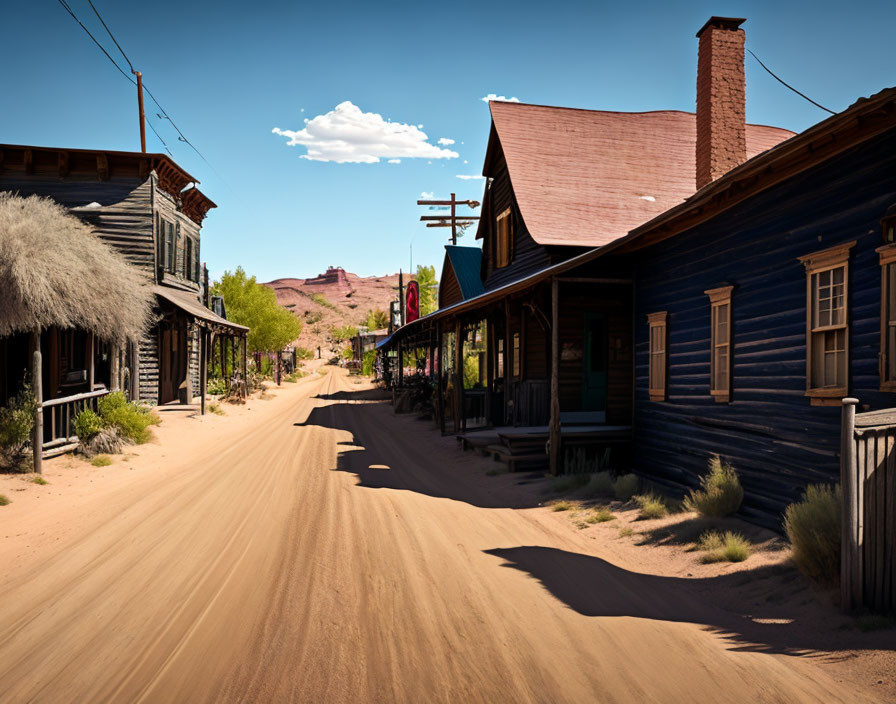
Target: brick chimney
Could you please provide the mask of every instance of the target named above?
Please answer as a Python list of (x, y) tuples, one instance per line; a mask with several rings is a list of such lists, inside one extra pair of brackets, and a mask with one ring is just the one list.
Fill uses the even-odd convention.
[(745, 33), (739, 27), (746, 19), (736, 18), (711, 17), (696, 35), (699, 39), (697, 79), (696, 144), (696, 186), (698, 190), (742, 163), (746, 160), (745, 91), (744, 54)]

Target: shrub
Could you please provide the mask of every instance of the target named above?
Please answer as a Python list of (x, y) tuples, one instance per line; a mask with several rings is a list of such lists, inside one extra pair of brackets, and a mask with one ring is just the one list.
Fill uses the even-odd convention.
[(0, 506), (5, 506), (9, 504), (10, 503), (10, 499), (5, 495), (4, 494), (0, 494)]
[(83, 446), (102, 431), (105, 426), (101, 417), (91, 409), (87, 408), (80, 412), (74, 417), (73, 422), (75, 433)]
[(588, 493), (594, 495), (609, 495), (614, 493), (614, 483), (610, 472), (603, 471), (592, 474), (587, 487)]
[(375, 370), (376, 354), (376, 350), (369, 350), (363, 354), (361, 368), (361, 373), (365, 376), (373, 376)]
[(227, 393), (229, 389), (228, 382), (224, 379), (219, 377), (217, 378), (210, 378), (207, 382), (207, 394), (212, 395), (223, 395)]
[(216, 415), (225, 415), (225, 413), (218, 403), (211, 403), (209, 406), (209, 411)]
[(632, 498), (639, 488), (640, 484), (639, 478), (635, 474), (631, 473), (626, 475), (622, 475), (617, 478), (613, 484), (613, 493), (617, 499), (626, 501)]
[(113, 412), (128, 405), (128, 401), (123, 392), (116, 391), (99, 398), (97, 402), (97, 406), (98, 412), (101, 417), (106, 418), (108, 414)]
[(573, 509), (576, 505), (569, 501), (562, 500), (554, 502), (551, 506), (552, 510), (555, 512), (567, 511)]
[(635, 531), (631, 527), (627, 526), (620, 529), (618, 535), (619, 538), (625, 537), (629, 537), (633, 535)]
[(108, 466), (112, 464), (112, 459), (107, 455), (101, 454), (96, 456), (91, 460), (91, 464), (95, 467), (101, 467)]
[(700, 558), (703, 563), (712, 563), (725, 561), (738, 562), (746, 560), (751, 552), (750, 543), (740, 534), (728, 530), (723, 534), (716, 531), (707, 531), (700, 536), (696, 547), (706, 553)]
[(48, 483), (41, 475), (37, 475), (33, 477), (32, 482), (39, 485), (47, 485)]
[(152, 436), (149, 427), (157, 424), (161, 421), (150, 409), (135, 403), (129, 403), (122, 392), (114, 392), (98, 400), (98, 408), (100, 416), (105, 426), (115, 429), (123, 439), (139, 444), (147, 442)]
[(639, 518), (644, 519), (651, 519), (662, 518), (668, 514), (668, 508), (663, 498), (651, 492), (647, 494), (636, 496), (634, 498), (640, 509)]
[(788, 506), (785, 512), (784, 528), (791, 543), (794, 563), (805, 575), (820, 582), (833, 583), (839, 580), (841, 539), (840, 535), (842, 494), (839, 485), (809, 485), (802, 500)]
[(88, 458), (98, 454), (117, 454), (121, 452), (123, 445), (123, 441), (116, 427), (104, 427), (98, 434), (86, 441), (82, 441), (79, 450)]
[(310, 350), (306, 348), (302, 347), (296, 347), (296, 356), (298, 360), (308, 360), (313, 359), (314, 353)]
[(616, 519), (616, 516), (606, 507), (600, 507), (594, 511), (591, 515), (586, 518), (587, 523), (601, 523), (611, 521)]
[(24, 384), (18, 394), (9, 399), (7, 407), (0, 408), (0, 465), (16, 468), (20, 467), (25, 458), (25, 450), (31, 439), (37, 405), (30, 384)]
[(735, 470), (724, 462), (717, 456), (712, 456), (708, 464), (709, 471), (700, 480), (701, 490), (692, 490), (686, 498), (684, 504), (687, 510), (695, 511), (704, 517), (722, 517), (736, 512), (740, 507), (744, 493)]

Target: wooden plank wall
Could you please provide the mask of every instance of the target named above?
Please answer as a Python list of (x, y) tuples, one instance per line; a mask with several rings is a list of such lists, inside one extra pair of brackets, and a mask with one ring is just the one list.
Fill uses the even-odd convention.
[[(879, 392), (878, 368), (880, 333), (880, 269), (875, 248), (882, 244), (879, 220), (896, 198), (896, 134), (895, 130), (754, 197), (710, 221), (639, 254), (636, 270), (636, 358), (635, 469), (677, 488), (694, 487), (711, 453), (720, 453), (738, 470), (746, 491), (744, 512), (758, 521), (780, 529), (781, 512), (811, 482), (835, 482), (838, 478), (840, 408), (811, 406), (806, 396), (806, 273), (797, 257), (857, 239), (850, 262), (850, 393), (872, 409), (896, 405), (894, 395)], [(704, 290), (733, 283), (733, 376), (731, 404), (715, 404), (709, 392), (710, 348), (710, 304)], [(669, 373), (667, 402), (651, 402), (648, 398), (648, 313), (669, 311)]]
[(495, 229), (494, 222), (497, 216), (508, 207), (512, 207), (514, 249), (512, 263), (507, 266), (499, 269), (492, 267), (491, 242), (484, 243), (483, 250), (484, 286), (486, 290), (492, 290), (516, 280), (550, 265), (551, 261), (545, 248), (535, 243), (527, 231), (523, 220), (515, 203), (508, 170), (502, 154), (496, 154), (494, 162), (493, 180), (489, 191), (488, 212), (483, 212), (481, 217), (488, 217), (493, 225), (487, 229), (487, 237), (494, 237)]
[(457, 278), (447, 256), (446, 255), (444, 262), (441, 279), (439, 283), (438, 298), (439, 308), (443, 308), (460, 302), (464, 299), (460, 289)]

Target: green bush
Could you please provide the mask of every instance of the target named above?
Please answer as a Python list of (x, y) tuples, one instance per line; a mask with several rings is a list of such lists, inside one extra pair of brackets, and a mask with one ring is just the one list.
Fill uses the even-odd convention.
[(727, 561), (732, 562), (740, 562), (746, 560), (751, 552), (751, 546), (748, 540), (738, 533), (727, 531), (723, 534), (716, 531), (707, 531), (700, 536), (697, 545), (698, 549), (704, 551), (701, 561), (705, 563), (711, 563)]
[(834, 583), (838, 581), (840, 570), (841, 536), (841, 511), (842, 495), (839, 485), (809, 485), (801, 501), (788, 506), (785, 512), (784, 528), (791, 543), (794, 562), (803, 573), (814, 580), (825, 583)]
[(622, 475), (617, 478), (613, 484), (613, 493), (617, 499), (626, 501), (632, 498), (638, 490), (640, 486), (640, 481), (636, 474), (630, 473), (631, 474)]
[(24, 384), (18, 394), (9, 400), (7, 406), (0, 408), (0, 465), (17, 468), (24, 460), (26, 447), (30, 442), (34, 425), (34, 418), (37, 406), (30, 384)]
[(101, 417), (91, 409), (87, 408), (80, 412), (74, 417), (73, 422), (75, 433), (82, 444), (86, 443), (101, 432), (104, 427), (104, 423)]
[(128, 405), (128, 400), (122, 391), (116, 391), (99, 398), (97, 402), (97, 411), (100, 416), (104, 418), (110, 413), (115, 411)]
[(595, 509), (592, 514), (585, 519), (589, 523), (601, 523), (611, 521), (616, 519), (616, 516), (606, 507), (602, 507)]
[(308, 360), (313, 359), (314, 355), (312, 351), (306, 348), (302, 347), (296, 347), (296, 356), (298, 360)]
[(364, 355), (362, 359), (361, 372), (364, 376), (373, 376), (375, 370), (376, 354), (376, 350), (368, 350)]
[(0, 506), (5, 506), (11, 503), (10, 499), (5, 495), (4, 494), (0, 494)]
[(633, 496), (640, 509), (639, 518), (644, 519), (651, 519), (662, 518), (668, 514), (668, 508), (663, 498), (651, 492), (643, 495)]
[(228, 383), (225, 379), (218, 377), (214, 378), (209, 378), (207, 382), (207, 394), (212, 395), (222, 395), (227, 393), (229, 389)]
[(112, 459), (107, 455), (100, 454), (96, 456), (91, 460), (91, 464), (95, 467), (103, 467), (108, 466), (112, 464)]
[(735, 470), (724, 462), (717, 456), (712, 456), (708, 464), (709, 471), (700, 480), (702, 489), (691, 491), (685, 500), (684, 505), (687, 510), (695, 511), (704, 517), (723, 517), (736, 512), (740, 507), (744, 493)]
[(129, 404), (115, 409), (103, 415), (103, 419), (109, 427), (114, 427), (122, 437), (137, 444), (142, 444), (149, 441), (152, 437), (149, 427), (157, 422), (150, 414), (142, 412), (134, 405)]

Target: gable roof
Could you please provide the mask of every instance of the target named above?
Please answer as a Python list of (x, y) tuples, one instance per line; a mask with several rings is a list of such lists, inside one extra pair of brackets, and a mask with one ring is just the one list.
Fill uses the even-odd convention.
[[(695, 192), (696, 114), (672, 111), (634, 113), (598, 111), (491, 101), (492, 130), (482, 175), (489, 176), (498, 149), (503, 151), (516, 200), (530, 236), (540, 245), (603, 246), (685, 200)], [(793, 132), (779, 128), (756, 125), (746, 125), (747, 157), (751, 158), (793, 136)]]
[(485, 292), (481, 278), (481, 249), (477, 247), (471, 247), (452, 245), (445, 245), (446, 257), (450, 263), (457, 280), (464, 301)]

